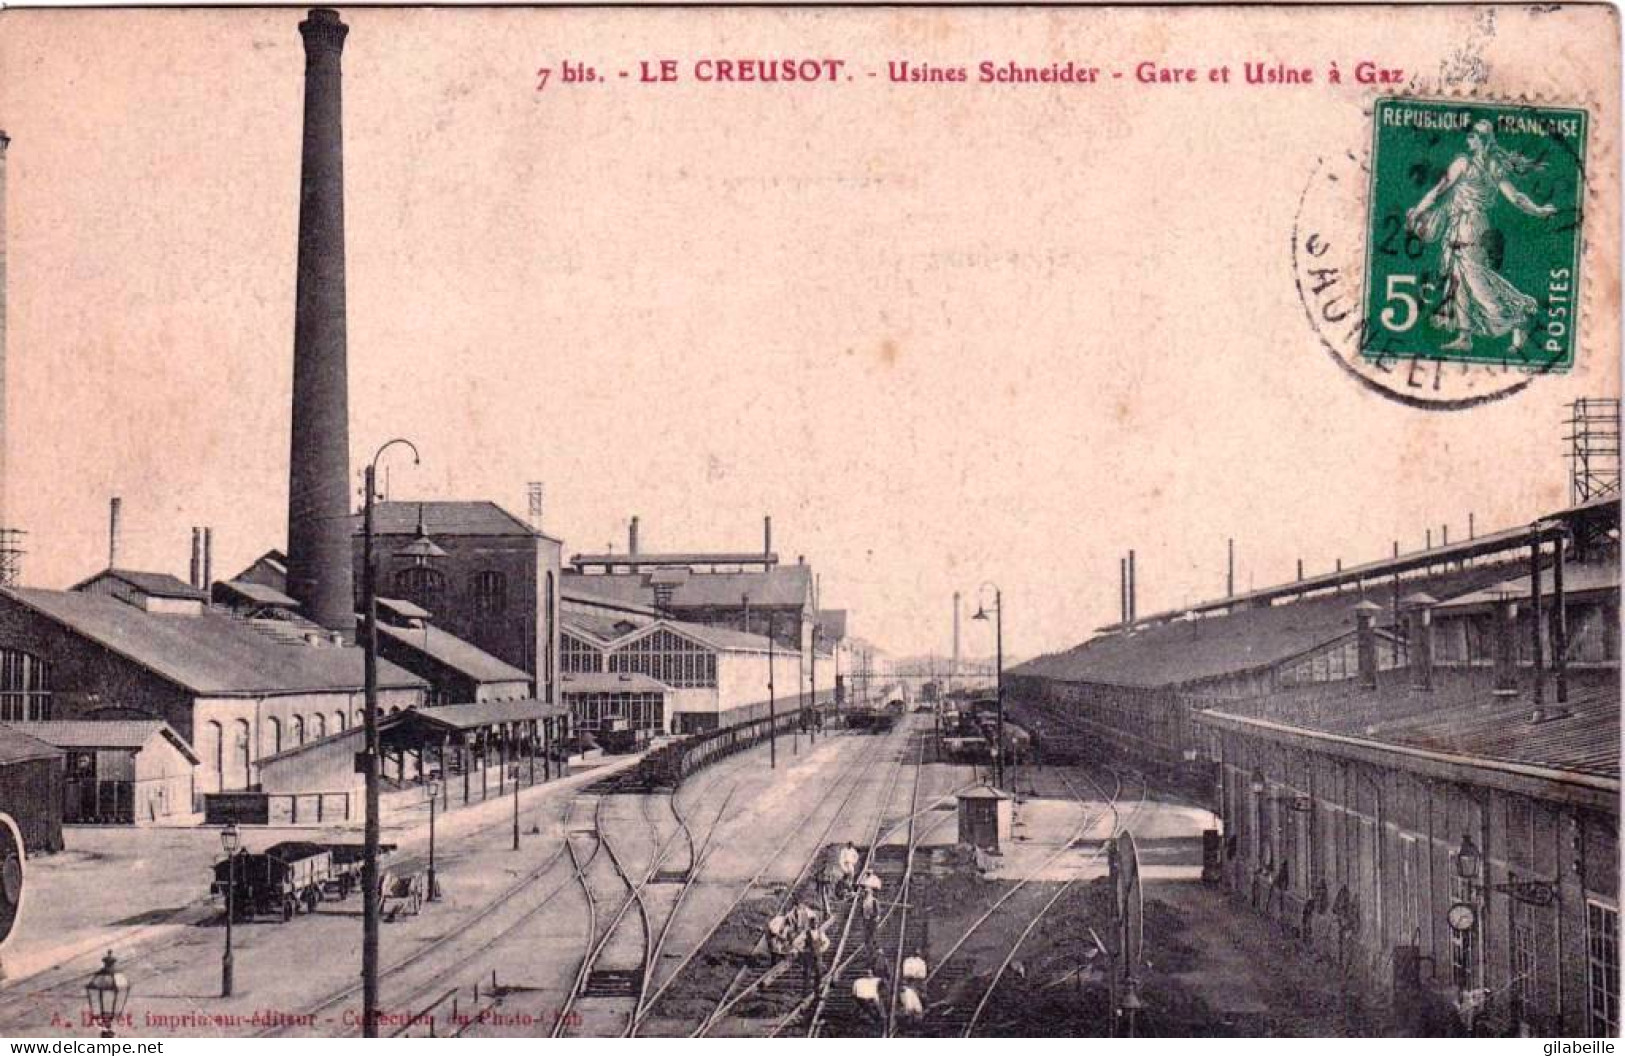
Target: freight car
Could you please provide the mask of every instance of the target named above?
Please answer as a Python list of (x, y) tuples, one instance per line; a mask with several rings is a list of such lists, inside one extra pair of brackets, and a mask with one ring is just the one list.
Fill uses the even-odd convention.
[[(240, 851), (233, 860), (222, 860), (214, 865), (211, 894), (224, 898), (230, 889), (230, 904), (234, 919), (245, 920), (262, 915), (278, 915), (286, 922), (299, 912), (312, 913), (322, 901), (346, 899), (360, 884), (362, 846), (357, 844), (326, 844), (303, 841), (284, 841), (259, 852)], [(395, 849), (393, 843), (379, 846), (383, 854)]]

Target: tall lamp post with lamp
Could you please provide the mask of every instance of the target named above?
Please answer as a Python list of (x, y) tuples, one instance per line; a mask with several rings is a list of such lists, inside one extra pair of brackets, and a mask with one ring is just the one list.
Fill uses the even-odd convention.
[(362, 878), (363, 896), (363, 1037), (378, 1036), (378, 976), (380, 920), (379, 857), (380, 849), (380, 750), (378, 718), (376, 559), (374, 549), (374, 513), (377, 466), (384, 453), (396, 444), (411, 449), (414, 465), (420, 464), (420, 456), (413, 442), (397, 437), (381, 445), (364, 471), (363, 609), (364, 613), (364, 733), (365, 747), (359, 762), (365, 777), (365, 816)]
[[(995, 743), (993, 747), (994, 781), (995, 788), (1002, 788), (1004, 769), (1004, 719), (1002, 639), (1002, 592), (998, 586), (990, 582), (984, 582), (978, 590), (978, 608), (972, 619), (986, 622), (991, 617), (995, 625), (996, 651), (996, 724)], [(984, 593), (989, 587), (995, 592), (991, 611), (982, 600)]]
[(233, 922), (235, 914), (235, 860), (240, 847), (240, 832), (235, 822), (230, 822), (221, 831), (221, 845), (227, 857), (228, 871), (225, 904), (226, 930), (225, 935), (225, 947), (222, 958), (222, 973), (221, 992), (223, 997), (232, 997), (234, 984), (233, 941)]
[(438, 901), (441, 897), (436, 872), (436, 806), (442, 787), (440, 778), (433, 778), (426, 783), (426, 790), (430, 814), (429, 819), (429, 855), (427, 871), (428, 901)]
[(130, 985), (125, 975), (117, 970), (114, 956), (109, 950), (105, 956), (101, 967), (87, 982), (85, 988), (91, 1018), (101, 1026), (101, 1038), (108, 1039), (115, 1037), (113, 1026), (124, 1013), (130, 994)]

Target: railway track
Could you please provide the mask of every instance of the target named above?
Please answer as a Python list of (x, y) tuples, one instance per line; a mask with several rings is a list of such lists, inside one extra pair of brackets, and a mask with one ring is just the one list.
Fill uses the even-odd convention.
[[(427, 1033), (433, 1028), (426, 1017), (448, 1007), (459, 1010), (449, 1033), (458, 1037), (479, 1026), (482, 1014), (494, 1010), (504, 998), (496, 979), (483, 994), (476, 985), (468, 1012), (463, 1013), (456, 997), (460, 988), (446, 988), (448, 978), (466, 977), (479, 961), (489, 958), (492, 948), (514, 938), (576, 880), (574, 862), (569, 863), (570, 875), (564, 875), (569, 852), (568, 841), (564, 841), (537, 866), (525, 872), (477, 908), (472, 916), (459, 921), (456, 931), (429, 942), (407, 956), (384, 967), (380, 973), (380, 990), (388, 983), (395, 993), (380, 1003), (397, 1010), (414, 1010), (418, 1015), (402, 1015), (405, 1022), (395, 1025), (391, 1037)], [(342, 1007), (362, 991), (358, 982), (337, 990), (303, 1012), (319, 1018)], [(567, 826), (575, 797), (570, 798), (559, 818)], [(506, 820), (478, 830), (506, 828), (512, 821)], [(560, 876), (543, 890), (538, 886), (557, 872)], [(715, 778), (696, 792), (702, 794), (715, 784)]]
[[(775, 912), (785, 912), (823, 855), (833, 829), (861, 789), (856, 776), (870, 769), (889, 742), (889, 738), (877, 738), (869, 750), (859, 754), (808, 810), (800, 826), (788, 827), (784, 838), (765, 856), (760, 867), (740, 888), (728, 906), (705, 931), (651, 999), (645, 1014), (646, 1018), (658, 999), (671, 987), (739, 907), (761, 885), (768, 872), (778, 864), (792, 842), (812, 824), (838, 788), (846, 791), (819, 830), (812, 850), (776, 904)], [(784, 991), (795, 986), (787, 962), (758, 970), (749, 962), (737, 969), (710, 1012), (689, 1036), (707, 1036), (746, 999), (758, 994)], [(753, 948), (751, 962), (759, 962), (765, 955), (765, 944), (759, 940)], [(900, 773), (905, 755), (899, 753), (896, 773)]]
[[(962, 1037), (971, 1037), (1020, 949), (1046, 915), (1073, 886), (1081, 875), (1081, 870), (1059, 885), (1052, 895), (1032, 917), (1018, 935), (996, 970), (962, 1030)], [(1143, 809), (1149, 796), (1149, 785), (1142, 776), (1142, 793), (1125, 818), (1118, 803), (1122, 790), (1121, 774), (1114, 770), (1116, 789), (1107, 802), (1107, 808), (1113, 817), (1111, 838), (1122, 834)], [(1105, 840), (1083, 864), (1089, 864), (1101, 855), (1107, 845)], [(1063, 775), (1062, 779), (1079, 799), (1075, 788)], [(1090, 777), (1089, 781), (1103, 792), (1103, 788)]]

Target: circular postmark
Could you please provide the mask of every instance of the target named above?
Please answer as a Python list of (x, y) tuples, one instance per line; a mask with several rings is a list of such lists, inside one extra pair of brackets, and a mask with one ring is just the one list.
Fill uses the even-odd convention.
[(1586, 116), (1583, 111), (1489, 103), (1473, 99), (1434, 100), (1379, 98), (1369, 113), (1373, 127), (1371, 148), (1318, 158), (1300, 194), (1292, 230), (1293, 278), (1303, 309), (1320, 345), (1340, 368), (1374, 392), (1412, 407), (1454, 411), (1513, 396), (1545, 374), (1569, 371), (1577, 349)]

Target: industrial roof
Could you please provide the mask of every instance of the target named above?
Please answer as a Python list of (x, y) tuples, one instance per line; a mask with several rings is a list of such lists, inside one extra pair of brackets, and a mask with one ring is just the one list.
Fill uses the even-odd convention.
[(407, 619), (429, 619), (432, 614), (426, 609), (408, 600), (382, 597), (376, 597), (376, 603), (379, 608)]
[(122, 569), (107, 569), (90, 577), (73, 587), (74, 591), (81, 591), (93, 583), (106, 578), (116, 579), (147, 595), (154, 597), (206, 601), (207, 594), (170, 574)]
[(599, 644), (609, 644), (649, 624), (648, 619), (641, 623), (624, 617), (608, 616), (575, 612), (566, 610), (561, 616), (561, 629), (565, 632), (574, 632), (579, 636), (587, 637)]
[(843, 640), (847, 633), (848, 611), (844, 609), (819, 609), (816, 618), (820, 636), (826, 640)]
[[(1620, 565), (1616, 562), (1581, 564), (1567, 561), (1564, 566), (1564, 589), (1567, 596), (1605, 591), (1618, 591), (1620, 587)], [(1439, 609), (1451, 609), (1493, 604), (1501, 598), (1525, 599), (1531, 596), (1531, 577), (1527, 574), (1520, 577), (1509, 579), (1442, 603)], [(1548, 568), (1542, 571), (1541, 588), (1543, 603), (1550, 604), (1554, 596), (1554, 583), (1553, 570)]]
[(0, 725), (0, 765), (8, 765), (38, 759), (53, 759), (61, 754), (59, 749), (54, 746), (7, 725)]
[(528, 673), (493, 656), (469, 642), (432, 625), (410, 628), (404, 628), (378, 623), (379, 634), (427, 656), (445, 666), (482, 683), (511, 682), (528, 682), (532, 679)]
[[(751, 607), (795, 607), (807, 604), (813, 573), (808, 565), (781, 565), (764, 571), (728, 572), (688, 572), (673, 587), (669, 609), (708, 607), (741, 608), (747, 596)], [(565, 570), (564, 585), (569, 591), (614, 601), (656, 606), (653, 573), (586, 574)]]
[[(337, 690), (354, 691), (363, 687), (363, 651), (353, 646), (307, 643), (302, 639), (278, 638), (259, 629), (255, 624), (211, 609), (192, 615), (150, 613), (108, 596), (25, 588), (0, 589), (0, 598), (8, 598), (199, 696), (269, 695)], [(378, 666), (379, 685), (390, 688), (423, 686), (423, 680), (381, 659)]]
[(168, 723), (161, 720), (123, 719), (102, 720), (53, 720), (8, 724), (56, 747), (66, 749), (141, 749), (156, 735), (161, 735), (195, 764), (200, 761), (191, 748)]
[(657, 608), (634, 601), (617, 599), (591, 592), (574, 590), (570, 587), (572, 574), (566, 571), (566, 577), (561, 586), (561, 597), (567, 612), (573, 606), (577, 612), (583, 608), (599, 612), (607, 611), (645, 616), (657, 617), (662, 614)]
[(587, 565), (642, 566), (689, 566), (698, 564), (753, 565), (779, 563), (778, 554), (771, 552), (697, 552), (576, 554), (571, 559), (571, 563), (579, 567)]
[(295, 609), (299, 606), (296, 600), (282, 592), (266, 585), (252, 582), (232, 580), (216, 584), (217, 589), (224, 593), (237, 595), (249, 601), (261, 605)]
[[(1237, 595), (1207, 600), (1193, 605), (1136, 618), (1135, 623), (1141, 625), (1178, 620), (1189, 612), (1207, 613), (1228, 611), (1239, 605), (1299, 597), (1312, 592), (1355, 586), (1361, 583), (1508, 551), (1525, 544), (1530, 538), (1534, 525), (1524, 525), (1508, 529), (1347, 567), (1341, 570), (1279, 584)], [(1541, 518), (1541, 522), (1556, 521), (1570, 524), (1597, 523), (1619, 525), (1621, 505), (1618, 496), (1596, 499), (1560, 510)], [(1118, 629), (1121, 623), (1098, 629), (1102, 631)]]
[(645, 675), (626, 672), (594, 672), (590, 673), (567, 673), (562, 676), (561, 691), (566, 694), (573, 693), (665, 693), (669, 687), (655, 679)]
[[(562, 618), (562, 631), (593, 639), (598, 645), (612, 646), (658, 628), (663, 628), (723, 651), (769, 652), (769, 639), (765, 636), (724, 627), (666, 618), (633, 625), (626, 629), (620, 627), (633, 621), (566, 612)], [(790, 651), (779, 645), (781, 651)]]
[[(525, 521), (490, 501), (426, 501), (422, 502), (392, 501), (374, 504), (374, 534), (381, 535), (415, 535), (421, 524), (429, 536), (505, 536), (532, 537), (542, 534)], [(358, 514), (353, 521), (354, 532), (359, 535), (363, 529), (363, 519)]]
[[(1348, 592), (1144, 627), (1128, 634), (1116, 633), (1098, 636), (1072, 649), (1036, 658), (1011, 669), (1008, 673), (1059, 680), (1139, 687), (1172, 687), (1274, 665), (1355, 629), (1354, 607), (1363, 595)], [(1503, 580), (1511, 568), (1504, 563), (1404, 581), (1405, 594), (1422, 589), (1436, 597), (1450, 598)], [(1365, 595), (1383, 604), (1379, 624), (1391, 619), (1388, 591)]]
[(1354, 680), (1312, 684), (1254, 699), (1216, 704), (1209, 710), (1211, 714), (1263, 720), (1286, 726), (1386, 744), (1618, 779), (1620, 775), (1620, 690), (1617, 671), (1573, 670), (1569, 672), (1569, 702), (1560, 709), (1554, 703), (1554, 676), (1546, 676), (1545, 698), (1550, 719), (1532, 723), (1533, 704), (1528, 671), (1521, 672), (1525, 682), (1516, 696), (1498, 697), (1492, 692), (1493, 672), (1486, 668), (1458, 669), (1439, 666), (1434, 673), (1435, 688), (1430, 693), (1409, 689), (1411, 674), (1406, 668), (1383, 673), (1384, 684), (1377, 690), (1362, 690)]
[(391, 720), (399, 722), (424, 721), (458, 730), (464, 730), (513, 722), (534, 720), (568, 714), (563, 706), (528, 698), (520, 700), (508, 700), (410, 709), (391, 716)]

